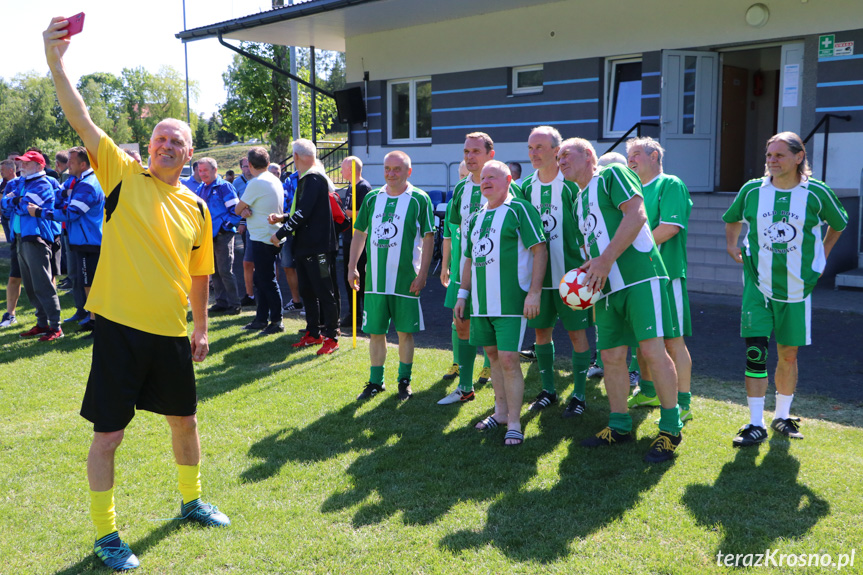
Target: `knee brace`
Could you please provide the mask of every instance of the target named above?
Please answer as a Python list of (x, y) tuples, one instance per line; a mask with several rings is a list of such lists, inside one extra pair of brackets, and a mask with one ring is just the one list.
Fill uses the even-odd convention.
[(767, 378), (767, 369), (766, 365), (768, 350), (768, 337), (753, 337), (745, 338), (747, 349), (747, 358), (745, 376), (753, 378)]

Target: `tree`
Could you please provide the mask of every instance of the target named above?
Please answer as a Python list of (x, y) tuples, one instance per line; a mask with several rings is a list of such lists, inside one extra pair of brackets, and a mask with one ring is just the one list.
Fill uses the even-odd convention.
[[(237, 134), (243, 139), (252, 136), (268, 139), (271, 145), (271, 156), (278, 160), (287, 156), (287, 146), (292, 132), (290, 95), (287, 78), (243, 56), (235, 55), (228, 71), (223, 74), (223, 79), (228, 92), (227, 100), (220, 110), (225, 129)], [(336, 115), (335, 101), (319, 94), (317, 98), (318, 117), (317, 136), (322, 137), (330, 127)], [(282, 67), (286, 66), (287, 60), (281, 47), (264, 44), (242, 43), (241, 48), (271, 62), (280, 62)], [(302, 87), (299, 92), (300, 120), (300, 135), (311, 138), (310, 89)], [(309, 77), (308, 63), (297, 72), (299, 76), (308, 81)], [(285, 80), (274, 80), (273, 75), (280, 76)]]
[[(155, 75), (140, 67), (132, 69), (124, 68), (121, 74), (122, 83), (121, 94), (131, 133), (132, 141), (140, 144), (145, 147), (156, 124), (166, 118), (183, 118), (186, 114), (185, 81), (183, 76), (172, 67), (164, 66)], [(197, 84), (193, 82), (190, 85), (190, 93), (196, 97), (198, 92)], [(198, 118), (193, 117), (193, 125)]]
[[(4, 157), (11, 152), (21, 153), (36, 140), (58, 139), (57, 120), (55, 113), (56, 96), (51, 79), (33, 72), (16, 75), (9, 84), (2, 83), (3, 87), (0, 91), (0, 116), (3, 120), (0, 124), (0, 151)], [(72, 142), (64, 141), (64, 145)]]
[(198, 117), (196, 127), (194, 133), (193, 145), (195, 149), (204, 149), (210, 147), (210, 133), (208, 123), (204, 120), (202, 112)]

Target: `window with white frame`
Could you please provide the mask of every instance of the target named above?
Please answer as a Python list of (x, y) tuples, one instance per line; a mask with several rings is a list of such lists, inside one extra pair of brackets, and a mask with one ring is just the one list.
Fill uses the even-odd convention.
[(633, 58), (607, 59), (605, 71), (604, 128), (604, 137), (609, 138), (619, 137), (625, 134), (633, 125), (641, 120), (642, 72), (642, 60), (639, 56)]
[(543, 65), (535, 65), (516, 67), (512, 68), (512, 95), (541, 93), (543, 90), (543, 80), (544, 76)]
[(388, 143), (431, 143), (431, 127), (432, 123), (431, 104), (431, 77), (388, 81)]

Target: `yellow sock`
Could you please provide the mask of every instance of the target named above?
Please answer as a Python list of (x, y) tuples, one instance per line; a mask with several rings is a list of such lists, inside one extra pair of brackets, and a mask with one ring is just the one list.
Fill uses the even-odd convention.
[(106, 491), (99, 492), (90, 490), (90, 495), (91, 501), (90, 510), (91, 518), (96, 527), (96, 540), (100, 539), (116, 531), (116, 517), (113, 493), (113, 488)]
[(183, 498), (183, 503), (185, 504), (200, 498), (202, 491), (200, 477), (200, 463), (196, 465), (177, 465), (178, 469), (179, 481), (178, 486)]

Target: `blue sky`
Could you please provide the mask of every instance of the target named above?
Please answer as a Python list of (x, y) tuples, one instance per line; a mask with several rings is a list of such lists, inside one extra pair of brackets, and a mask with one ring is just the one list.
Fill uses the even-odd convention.
[[(125, 67), (143, 67), (154, 73), (163, 65), (169, 65), (184, 73), (183, 44), (173, 35), (183, 29), (183, 0), (156, 0), (140, 2), (123, 2), (115, 0), (83, 0), (76, 2), (53, 0), (44, 0), (32, 5), (22, 2), (4, 3), (0, 39), (0, 52), (3, 56), (0, 66), (0, 76), (8, 80), (17, 74), (33, 70), (47, 74), (41, 35), (53, 16), (68, 16), (80, 12), (86, 12), (84, 31), (74, 38), (65, 58), (68, 73), (76, 80), (82, 75), (100, 71), (118, 74)], [(189, 77), (200, 84), (200, 97), (192, 103), (192, 109), (209, 117), (226, 98), (221, 75), (230, 64), (233, 53), (219, 44), (216, 39), (188, 43)], [(186, 20), (189, 29), (270, 9), (271, 3), (267, 0), (186, 0)]]

